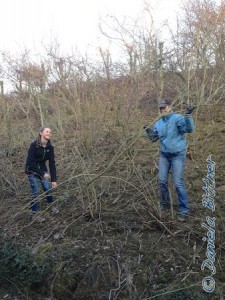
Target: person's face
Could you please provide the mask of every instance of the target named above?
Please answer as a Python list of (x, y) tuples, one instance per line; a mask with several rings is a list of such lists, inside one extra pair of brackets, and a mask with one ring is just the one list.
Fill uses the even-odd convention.
[(168, 115), (166, 114), (170, 113), (171, 109), (170, 106), (165, 106), (167, 107), (161, 107), (159, 108), (161, 116), (162, 115)]
[(51, 129), (50, 128), (46, 128), (43, 130), (44, 131), (40, 133), (41, 137), (47, 140), (50, 140), (52, 133), (51, 134)]

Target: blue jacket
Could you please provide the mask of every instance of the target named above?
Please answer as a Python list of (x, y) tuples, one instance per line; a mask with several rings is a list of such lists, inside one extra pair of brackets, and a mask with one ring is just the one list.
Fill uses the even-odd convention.
[(30, 174), (34, 173), (38, 174), (42, 179), (44, 175), (48, 170), (46, 165), (46, 161), (49, 161), (49, 167), (51, 179), (52, 182), (55, 182), (57, 180), (56, 175), (55, 157), (54, 152), (54, 148), (49, 140), (45, 148), (41, 144), (40, 146), (36, 140), (31, 143), (31, 144), (28, 151), (25, 168), (25, 173), (29, 175)]
[(147, 134), (151, 141), (155, 141), (160, 140), (160, 152), (167, 154), (177, 154), (181, 152), (186, 150), (186, 140), (185, 133), (191, 133), (194, 129), (194, 124), (193, 120), (191, 116), (185, 116), (175, 113), (171, 113), (161, 117), (154, 125), (152, 129), (146, 129)]

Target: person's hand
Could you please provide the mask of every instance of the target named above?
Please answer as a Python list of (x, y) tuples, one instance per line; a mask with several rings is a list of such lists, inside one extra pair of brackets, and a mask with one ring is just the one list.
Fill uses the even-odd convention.
[(57, 182), (52, 182), (51, 185), (52, 183), (52, 187), (53, 189), (57, 187)]
[(188, 107), (185, 112), (184, 115), (191, 115), (193, 111), (195, 108), (193, 107)]
[(44, 174), (44, 179), (49, 180), (50, 179), (50, 175), (47, 173)]
[(147, 126), (149, 125), (144, 125), (143, 128), (147, 134), (152, 130)]
[(144, 130), (147, 130), (148, 128), (147, 124), (146, 126), (145, 124), (143, 127)]

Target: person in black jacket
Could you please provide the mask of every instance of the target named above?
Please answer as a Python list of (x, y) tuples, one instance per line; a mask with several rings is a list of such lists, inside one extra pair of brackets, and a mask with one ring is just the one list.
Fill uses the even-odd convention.
[[(32, 195), (31, 209), (37, 220), (37, 216), (36, 214), (39, 210), (39, 205), (37, 199), (39, 195), (39, 183), (41, 183), (43, 191), (46, 192), (47, 198), (47, 203), (53, 203), (52, 189), (57, 188), (57, 180), (55, 160), (54, 149), (50, 141), (51, 135), (51, 128), (42, 128), (39, 132), (38, 138), (32, 142), (29, 148), (25, 168), (25, 172), (28, 176), (29, 182), (31, 187)], [(52, 206), (52, 211), (54, 214), (58, 213), (58, 209), (54, 206)], [(45, 219), (39, 216), (37, 221), (41, 222)], [(46, 161), (49, 161), (49, 172), (46, 165)]]

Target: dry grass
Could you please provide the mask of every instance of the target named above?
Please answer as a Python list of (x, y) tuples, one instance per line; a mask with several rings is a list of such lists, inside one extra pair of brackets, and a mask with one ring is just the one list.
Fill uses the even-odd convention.
[[(157, 111), (148, 112), (140, 110), (137, 102), (129, 102), (123, 94), (113, 102), (107, 102), (107, 98), (114, 99), (118, 91), (111, 87), (110, 96), (106, 96), (106, 101), (97, 96), (104, 92), (98, 90), (91, 98), (80, 101), (76, 98), (69, 99), (64, 95), (42, 95), (41, 99), (47, 99), (46, 103), (30, 103), (30, 113), (25, 117), (20, 104), (14, 100), (9, 108), (7, 98), (1, 97), (1, 110), (4, 116), (1, 120), (1, 179), (0, 221), (2, 250), (5, 256), (3, 263), (9, 256), (15, 269), (23, 275), (23, 281), (16, 277), (9, 278), (11, 267), (4, 266), (1, 276), (8, 291), (15, 293), (22, 299), (42, 299), (46, 297), (53, 299), (173, 299), (181, 297), (188, 299), (208, 299), (200, 284), (204, 274), (201, 270), (201, 264), (205, 257), (206, 245), (202, 240), (206, 232), (201, 226), (208, 213), (201, 205), (202, 189), (202, 179), (206, 174), (206, 158), (210, 153), (217, 164), (216, 182), (221, 186), (224, 174), (221, 138), (224, 130), (223, 113), (208, 108), (206, 119), (204, 108), (200, 107), (194, 119), (198, 125), (195, 133), (188, 137), (188, 157), (185, 175), (191, 205), (193, 209), (188, 223), (179, 223), (176, 218), (176, 197), (174, 188), (170, 188), (174, 203), (174, 210), (162, 215), (158, 208), (159, 197), (157, 183), (157, 174), (158, 148), (157, 144), (150, 144), (142, 130), (144, 124), (153, 124)], [(29, 187), (23, 169), (27, 149), (42, 122), (47, 123), (53, 130), (53, 142), (55, 146), (58, 174), (58, 187), (55, 192), (56, 202), (60, 209), (60, 213), (53, 217), (50, 213), (50, 208), (44, 205), (45, 194), (39, 195), (42, 206), (41, 212), (47, 219), (47, 223), (37, 224), (32, 221), (29, 210)], [(223, 275), (224, 255), (224, 241), (223, 190), (218, 193), (216, 216), (217, 248), (216, 300), (224, 293)], [(26, 277), (24, 270), (29, 274), (34, 274), (34, 269), (39, 277)], [(124, 93), (130, 92), (126, 83)], [(27, 250), (26, 255), (21, 249)]]

